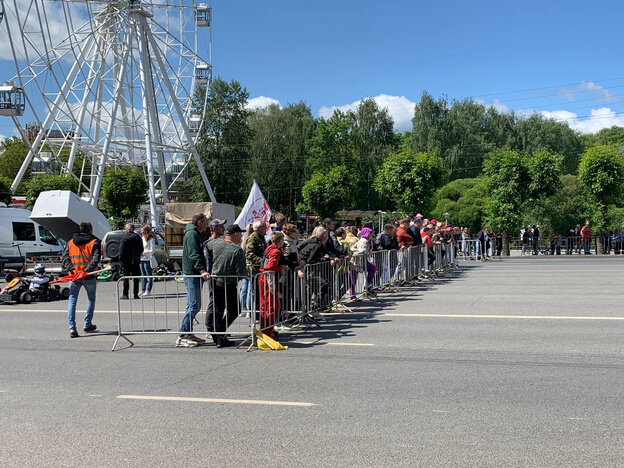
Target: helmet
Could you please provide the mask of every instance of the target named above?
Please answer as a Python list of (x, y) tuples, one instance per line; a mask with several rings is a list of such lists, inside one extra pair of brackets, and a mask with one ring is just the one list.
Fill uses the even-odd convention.
[(34, 271), (37, 276), (43, 276), (45, 273), (45, 266), (42, 264), (38, 264), (34, 266)]

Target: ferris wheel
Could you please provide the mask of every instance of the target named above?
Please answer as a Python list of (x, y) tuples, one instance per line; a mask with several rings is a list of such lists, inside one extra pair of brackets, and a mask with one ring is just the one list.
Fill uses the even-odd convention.
[(0, 0), (2, 11), (0, 27), (0, 59), (12, 60), (16, 73), (0, 87), (0, 115), (10, 116), (29, 147), (29, 152), (12, 185), (12, 191), (17, 188), (30, 167), (54, 161), (62, 172), (78, 178), (81, 192), (97, 207), (104, 172), (108, 166), (141, 165), (148, 179), (152, 226), (158, 226), (157, 202), (167, 202), (174, 183), (180, 180), (189, 163), (194, 160), (212, 202), (215, 198), (196, 148), (196, 140), (202, 132), (208, 86), (212, 77), (211, 54), (211, 8), (209, 3), (199, 3), (194, 0)]

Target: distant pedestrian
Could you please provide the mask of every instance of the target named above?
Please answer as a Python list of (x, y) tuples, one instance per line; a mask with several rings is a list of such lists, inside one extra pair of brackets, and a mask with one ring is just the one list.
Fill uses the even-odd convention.
[(529, 244), (531, 237), (530, 229), (527, 227), (524, 231), (522, 235), (522, 250), (521, 255), (524, 256), (528, 250)]
[(557, 233), (556, 245), (556, 255), (561, 255), (562, 240), (562, 236), (561, 233)]
[(153, 280), (151, 277), (153, 274), (153, 270), (158, 264), (154, 254), (156, 244), (154, 235), (150, 226), (146, 225), (141, 228), (141, 238), (143, 246), (143, 251), (140, 258), (141, 286), (141, 296), (149, 296), (152, 294)]
[(585, 255), (591, 255), (591, 249), (592, 233), (589, 220), (586, 220), (585, 224), (581, 230), (582, 241), (582, 245)]
[[(133, 224), (129, 223), (125, 225), (125, 235), (120, 242), (119, 257), (122, 267), (122, 272), (124, 277), (135, 276), (133, 280), (133, 295), (134, 299), (139, 299), (139, 287), (141, 272), (140, 267), (141, 255), (143, 252), (143, 244), (139, 235), (135, 232)], [(123, 293), (120, 299), (129, 299), (129, 279), (124, 278), (123, 283)]]
[(538, 255), (539, 251), (539, 239), (540, 233), (539, 229), (537, 225), (532, 226), (532, 233), (533, 251), (533, 255)]

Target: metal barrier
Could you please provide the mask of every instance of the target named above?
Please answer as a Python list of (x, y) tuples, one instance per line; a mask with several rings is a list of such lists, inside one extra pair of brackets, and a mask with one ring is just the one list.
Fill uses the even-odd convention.
[[(196, 342), (204, 342), (204, 338), (196, 337), (195, 333), (210, 335), (215, 343), (229, 336), (244, 337), (243, 343), (250, 339), (253, 346), (255, 327), (255, 314), (242, 312), (238, 291), (240, 278), (232, 276), (214, 276), (205, 281), (199, 276), (183, 276), (169, 277), (164, 281), (158, 281), (158, 276), (126, 276), (116, 282), (116, 294), (118, 317), (118, 334), (111, 350), (115, 350), (121, 337), (131, 345), (135, 344), (127, 337), (131, 335), (154, 334), (165, 334), (178, 335), (182, 338), (188, 338)], [(151, 295), (124, 300), (121, 293), (124, 281), (142, 279), (155, 279)], [(188, 288), (200, 290), (196, 301), (189, 300)], [(254, 303), (253, 310), (257, 310)]]
[[(156, 276), (129, 276), (116, 281), (116, 296), (118, 315), (118, 333), (112, 348), (114, 352), (120, 339), (126, 340), (130, 345), (134, 344), (127, 336), (145, 334), (168, 334), (198, 342), (206, 342), (194, 333), (204, 334), (216, 343), (230, 336), (243, 338), (241, 345), (250, 340), (249, 350), (256, 342), (256, 332), (260, 331), (277, 340), (279, 332), (302, 326), (318, 325), (319, 313), (330, 311), (352, 311), (345, 303), (350, 300), (376, 299), (376, 290), (388, 288), (398, 291), (397, 285), (405, 285), (434, 273), (438, 274), (456, 263), (455, 244), (437, 244), (430, 250), (425, 244), (400, 250), (378, 251), (357, 255), (350, 259), (327, 259), (318, 263), (305, 265), (304, 269), (260, 272), (250, 280), (251, 300), (246, 308), (241, 301), (239, 276), (213, 276), (207, 281), (198, 276), (180, 276), (163, 278)], [(152, 294), (126, 300), (122, 299), (122, 289), (124, 281), (128, 282), (124, 292), (129, 292), (130, 280), (154, 279)], [(188, 290), (199, 291), (189, 299)]]

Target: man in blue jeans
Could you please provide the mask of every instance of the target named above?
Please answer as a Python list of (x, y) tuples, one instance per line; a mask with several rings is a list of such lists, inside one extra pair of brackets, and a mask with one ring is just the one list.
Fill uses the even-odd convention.
[(62, 261), (64, 267), (72, 274), (77, 274), (81, 276), (70, 283), (68, 305), (68, 320), (70, 332), (70, 338), (75, 338), (79, 336), (76, 327), (75, 318), (76, 304), (80, 289), (84, 287), (87, 293), (87, 307), (84, 322), (84, 332), (89, 333), (96, 331), (97, 327), (92, 322), (95, 306), (97, 282), (95, 275), (87, 275), (87, 273), (96, 271), (100, 261), (101, 251), (101, 242), (92, 233), (92, 225), (88, 222), (82, 222), (79, 227), (79, 232), (75, 233), (64, 251)]
[(193, 277), (186, 277), (184, 281), (187, 288), (187, 304), (185, 314), (179, 331), (180, 333), (175, 343), (176, 347), (195, 347), (200, 343), (206, 342), (192, 334), (192, 329), (193, 321), (201, 306), (202, 280), (210, 279), (210, 275), (207, 270), (206, 259), (204, 254), (202, 245), (204, 240), (203, 236), (208, 226), (208, 220), (203, 213), (193, 215), (191, 223), (187, 224), (185, 231), (183, 242), (183, 250), (182, 271), (183, 275)]

